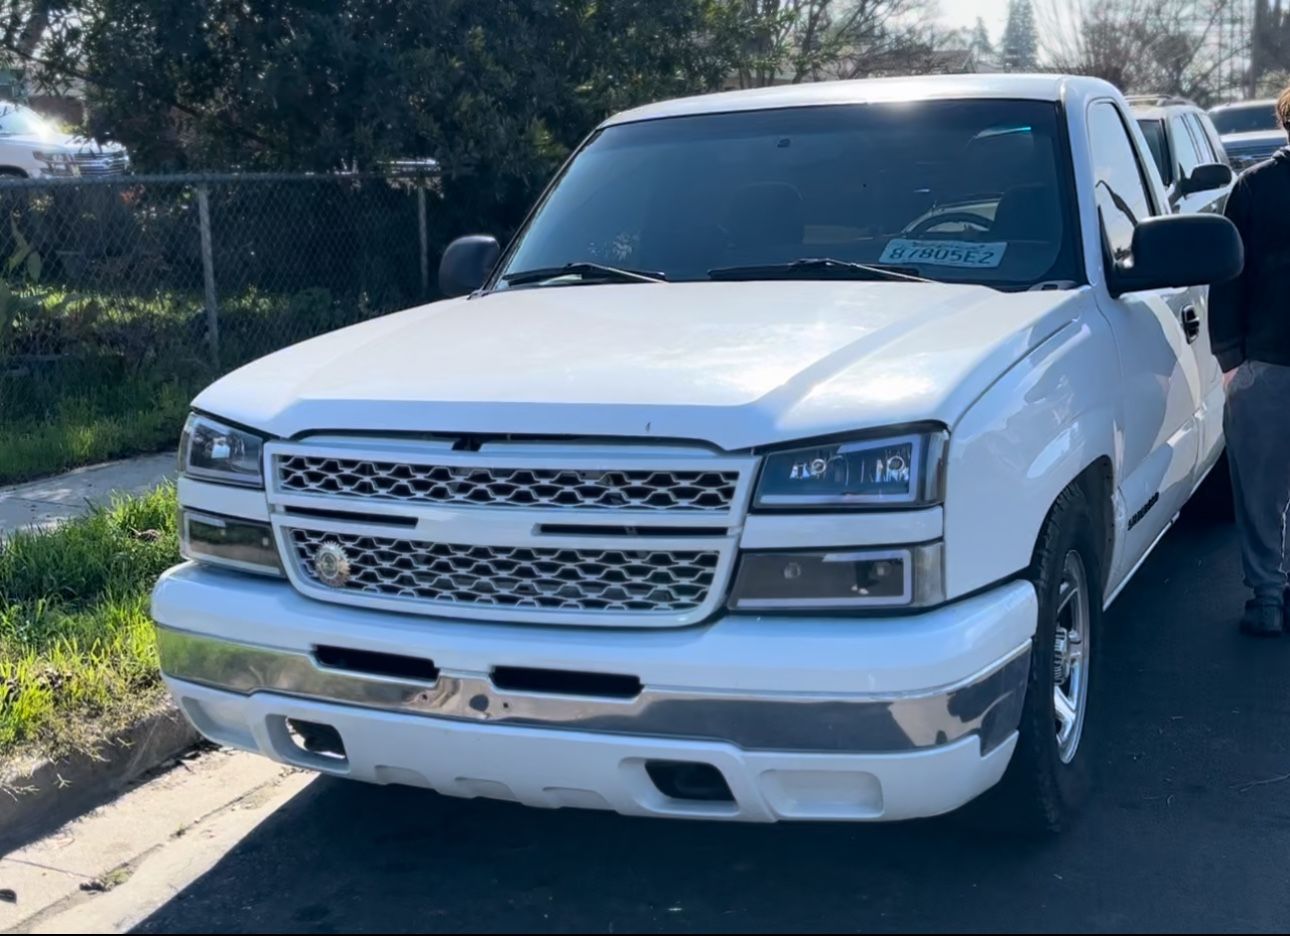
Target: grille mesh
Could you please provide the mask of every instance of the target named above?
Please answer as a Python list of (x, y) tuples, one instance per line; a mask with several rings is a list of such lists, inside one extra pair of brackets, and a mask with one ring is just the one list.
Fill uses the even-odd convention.
[(637, 509), (663, 511), (728, 511), (734, 498), (739, 473), (733, 471), (675, 470), (610, 470), (495, 468), (417, 465), (369, 460), (290, 455), (277, 458), (279, 487), (286, 492), (346, 496), (395, 501), (499, 507), (599, 509)]
[(315, 567), (315, 556), (322, 546), (339, 547), (346, 556), (348, 579), (335, 588), (387, 597), (410, 599), (439, 604), (567, 611), (678, 613), (701, 608), (712, 587), (719, 560), (718, 552), (657, 550), (583, 550), (552, 548), (464, 546), (292, 529), (287, 532), (298, 567), (311, 582), (326, 587)]
[(117, 152), (105, 153), (86, 152), (75, 153), (73, 159), (79, 169), (81, 175), (88, 176), (114, 175), (125, 172), (128, 164), (126, 154)]

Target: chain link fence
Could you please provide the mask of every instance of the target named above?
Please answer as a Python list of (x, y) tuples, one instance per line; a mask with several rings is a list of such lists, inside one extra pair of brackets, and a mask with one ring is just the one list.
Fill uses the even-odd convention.
[(434, 229), (432, 207), (438, 192), (433, 174), (301, 174), (123, 176), (96, 179), (0, 180), (0, 484), (134, 452), (155, 450), (173, 441), (189, 398), (206, 383), (245, 362), (314, 335), (425, 301), (431, 296), (430, 270), (444, 239)]

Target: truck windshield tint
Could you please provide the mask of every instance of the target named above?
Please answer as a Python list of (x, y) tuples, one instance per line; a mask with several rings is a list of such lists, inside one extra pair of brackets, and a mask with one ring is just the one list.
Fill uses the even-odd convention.
[[(657, 272), (673, 282), (709, 280), (711, 271), (776, 266), (817, 258), (900, 269), (934, 280), (979, 283), (1000, 288), (1026, 288), (1040, 283), (1080, 281), (1073, 233), (1069, 167), (1057, 106), (1035, 101), (972, 100), (815, 107), (680, 117), (613, 126), (602, 131), (573, 159), (520, 234), (494, 286), (500, 290), (522, 286), (505, 278), (517, 272), (586, 263)], [(835, 272), (820, 264), (820, 278), (836, 278)], [(523, 283), (529, 288), (562, 282)]]
[(1274, 106), (1269, 102), (1254, 105), (1238, 106), (1221, 109), (1211, 112), (1212, 121), (1221, 135), (1251, 132), (1274, 131), (1279, 130)]

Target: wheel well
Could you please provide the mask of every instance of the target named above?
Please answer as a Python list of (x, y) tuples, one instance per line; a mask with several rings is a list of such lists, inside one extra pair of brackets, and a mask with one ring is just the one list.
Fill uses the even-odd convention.
[(28, 178), (28, 173), (19, 168), (10, 166), (0, 166), (0, 177), (6, 176), (11, 177)]
[[(1115, 537), (1114, 494), (1115, 489), (1112, 463), (1109, 457), (1103, 456), (1089, 465), (1063, 489), (1063, 493), (1073, 487), (1080, 487), (1090, 507), (1090, 515), (1095, 527), (1094, 534), (1097, 542), (1101, 544), (1101, 557), (1100, 580), (1104, 588), (1110, 572), (1113, 558)], [(1045, 517), (1050, 516), (1056, 505), (1056, 500)], [(1042, 526), (1038, 536), (1043, 534)], [(1036, 552), (1039, 544), (1037, 539)]]
[(1094, 522), (1097, 526), (1096, 533), (1098, 540), (1102, 545), (1101, 556), (1100, 582), (1104, 588), (1109, 577), (1114, 553), (1115, 537), (1114, 474), (1110, 458), (1103, 456), (1091, 464), (1075, 481), (1083, 487), (1088, 498)]

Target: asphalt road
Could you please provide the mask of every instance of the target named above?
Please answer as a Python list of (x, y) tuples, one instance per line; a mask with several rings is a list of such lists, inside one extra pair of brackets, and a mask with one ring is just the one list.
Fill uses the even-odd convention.
[(142, 925), (138, 932), (604, 932), (1279, 931), (1290, 929), (1290, 639), (1259, 643), (1239, 636), (1233, 626), (1243, 598), (1231, 528), (1182, 528), (1173, 531), (1113, 609), (1100, 651), (1109, 656), (1094, 732), (1101, 775), (1095, 795), (1076, 827), (1052, 842), (1021, 844), (944, 820), (898, 826), (746, 826), (629, 819), (599, 813), (533, 810), (509, 804), (454, 800), (411, 789), (381, 789), (321, 777)]

